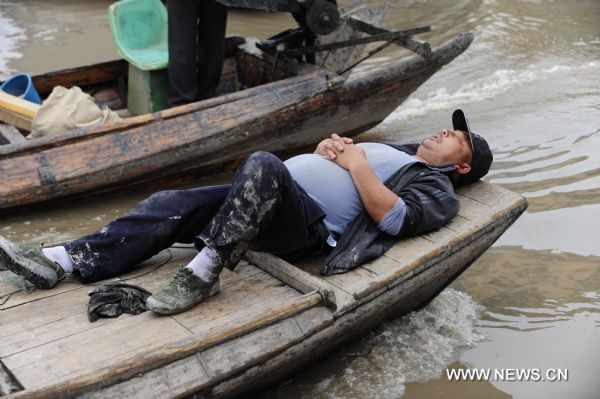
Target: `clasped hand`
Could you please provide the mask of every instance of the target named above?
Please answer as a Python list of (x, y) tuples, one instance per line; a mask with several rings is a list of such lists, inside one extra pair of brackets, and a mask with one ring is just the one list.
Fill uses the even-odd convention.
[(363, 149), (353, 144), (352, 138), (342, 137), (336, 134), (332, 134), (331, 138), (326, 139), (320, 142), (317, 147), (315, 152), (325, 158), (334, 162), (343, 168), (349, 171), (352, 166), (364, 161), (366, 161), (366, 155)]

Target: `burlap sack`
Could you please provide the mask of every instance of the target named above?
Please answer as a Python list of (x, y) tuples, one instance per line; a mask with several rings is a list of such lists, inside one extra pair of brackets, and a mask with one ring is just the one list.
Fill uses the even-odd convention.
[(87, 127), (106, 122), (118, 120), (121, 118), (117, 114), (109, 109), (100, 109), (95, 103), (92, 97), (82, 91), (79, 87), (75, 86), (69, 89), (57, 85), (49, 96), (43, 103), (33, 120), (32, 125), (32, 130), (28, 138), (33, 138), (54, 135), (58, 135), (80, 127)]

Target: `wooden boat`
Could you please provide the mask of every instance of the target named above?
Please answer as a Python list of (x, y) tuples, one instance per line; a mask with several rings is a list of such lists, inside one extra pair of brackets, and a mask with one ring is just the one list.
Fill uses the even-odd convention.
[[(347, 80), (323, 68), (304, 62), (292, 69), (283, 63), (274, 64), (250, 45), (241, 46), (242, 37), (228, 38), (222, 83), (223, 95), (212, 99), (125, 119), (95, 127), (74, 130), (58, 136), (19, 141), (0, 145), (0, 210), (85, 194), (152, 182), (155, 188), (182, 183), (183, 179), (192, 179), (230, 169), (235, 162), (260, 149), (283, 155), (295, 153), (306, 149), (334, 132), (348, 136), (352, 136), (377, 125), (433, 74), (463, 52), (471, 43), (473, 35), (466, 33), (433, 50), (426, 56), (416, 56)], [(127, 64), (121, 60), (50, 73), (34, 77), (34, 83), (41, 95), (45, 97), (57, 84), (68, 87), (76, 85), (93, 94), (99, 103), (118, 109), (125, 107), (123, 92), (127, 77)]]
[[(10, 272), (0, 272), (0, 394), (12, 398), (62, 398), (67, 397), (110, 398), (228, 397), (248, 393), (299, 371), (341, 345), (359, 337), (386, 319), (404, 314), (426, 304), (482, 254), (522, 213), (527, 205), (523, 197), (494, 185), (480, 182), (457, 190), (462, 209), (449, 225), (428, 234), (400, 241), (382, 257), (347, 273), (323, 278), (317, 274), (323, 258), (311, 258), (293, 266), (274, 256), (262, 253), (249, 253), (246, 261), (233, 272), (223, 271), (220, 294), (182, 314), (166, 317), (157, 316), (149, 312), (135, 316), (127, 315), (90, 323), (86, 316), (87, 293), (94, 288), (76, 283), (61, 283), (53, 289), (10, 294), (16, 287), (9, 283)], [(154, 291), (162, 287), (180, 263), (194, 255), (194, 250), (174, 248), (163, 253), (126, 275), (114, 280), (137, 284)]]

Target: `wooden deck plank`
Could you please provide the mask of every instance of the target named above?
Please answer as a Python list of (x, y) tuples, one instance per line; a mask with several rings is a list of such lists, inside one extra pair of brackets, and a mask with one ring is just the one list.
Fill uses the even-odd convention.
[(0, 123), (0, 145), (9, 144), (14, 144), (23, 143), (27, 141), (27, 140), (19, 131), (16, 127), (2, 123)]
[(95, 399), (118, 398), (141, 397), (147, 399), (160, 399), (170, 397), (184, 397), (192, 394), (188, 387), (198, 388), (210, 381), (211, 377), (203, 367), (197, 355), (193, 355), (173, 362), (167, 366), (154, 369), (142, 375), (133, 377), (132, 379), (109, 387), (101, 391), (94, 391), (84, 394), (85, 399)]
[[(84, 285), (74, 279), (68, 282), (62, 282), (50, 290), (38, 289), (34, 289), (29, 292), (22, 292), (22, 291), (15, 293), (0, 307), (0, 311), (5, 311), (9, 309), (33, 302), (48, 298), (54, 297), (60, 294), (78, 290), (83, 287), (87, 287), (90, 292), (96, 285)], [(118, 277), (113, 279), (107, 280), (105, 282), (115, 282), (119, 281)], [(14, 285), (13, 284), (10, 292), (19, 288)]]
[(441, 227), (438, 229), (433, 231), (426, 234), (420, 236), (433, 242), (437, 245), (439, 245), (447, 241), (451, 237), (456, 236), (456, 231), (447, 227), (447, 225)]
[(480, 182), (457, 188), (456, 193), (486, 205), (493, 207), (503, 202), (503, 198), (514, 193), (495, 185), (484, 182)]
[(463, 217), (469, 220), (475, 221), (482, 217), (489, 216), (490, 210), (492, 209), (489, 205), (483, 204), (461, 194), (457, 194), (457, 197), (460, 201), (460, 209), (458, 215)]
[(366, 269), (361, 266), (345, 273), (335, 274), (324, 278), (328, 283), (332, 284), (350, 294), (353, 295), (356, 290), (362, 288), (366, 284), (368, 284), (372, 281), (377, 278), (377, 274), (374, 272)]
[(0, 318), (2, 325), (2, 332), (3, 338), (0, 342), (0, 356), (4, 357), (54, 341), (61, 338), (101, 326), (103, 322), (99, 321), (100, 324), (93, 324), (88, 321), (86, 311), (89, 298), (87, 294), (91, 289), (87, 287), (79, 287), (78, 289), (61, 293), (43, 300), (33, 301), (2, 311)]
[[(273, 349), (278, 349), (281, 347), (289, 346), (292, 342), (296, 341), (304, 335), (294, 318), (289, 318), (268, 328), (260, 329), (237, 340), (230, 341), (205, 351), (200, 354), (209, 370), (218, 379), (222, 379), (234, 372), (242, 366), (250, 366), (268, 358), (272, 353)], [(266, 341), (270, 344), (265, 345)]]
[[(193, 354), (164, 366), (144, 373), (138, 374), (130, 379), (106, 388), (100, 392), (92, 392), (85, 395), (88, 399), (117, 398), (133, 396), (149, 398), (180, 397), (190, 396), (200, 390), (208, 389), (217, 382), (213, 368), (219, 368), (220, 359), (215, 348), (205, 350), (206, 356), (201, 353)], [(291, 319), (287, 319), (277, 323), (279, 325), (284, 324), (288, 325), (294, 319), (302, 331), (302, 337), (308, 337), (321, 330), (333, 322), (333, 317), (330, 311), (323, 307), (315, 307), (304, 311)], [(238, 345), (228, 345), (226, 349), (244, 344), (252, 344), (255, 357), (250, 359), (247, 353), (246, 359), (256, 361), (261, 353), (278, 352), (294, 343), (276, 336), (276, 341), (266, 339), (261, 329), (248, 335), (246, 341), (235, 340)], [(248, 365), (240, 362), (233, 363), (234, 359), (227, 349), (224, 356), (230, 359), (228, 371), (232, 373), (237, 373), (241, 370), (247, 369)], [(287, 331), (277, 328), (278, 331)]]
[(421, 257), (433, 250), (437, 246), (433, 242), (422, 237), (410, 237), (399, 241), (385, 253), (386, 256), (401, 263)]
[[(213, 331), (238, 325), (260, 314), (264, 309), (277, 308), (280, 303), (300, 296), (299, 292), (286, 285), (263, 271), (246, 279), (222, 288), (220, 293), (206, 302), (184, 313), (173, 316), (179, 323), (199, 335), (207, 335)], [(255, 266), (248, 266), (249, 269)]]
[[(65, 377), (48, 379), (42, 382), (45, 386), (33, 386), (33, 389), (40, 389), (40, 395), (53, 395), (81, 387), (92, 386), (109, 382), (122, 375), (134, 375), (138, 372), (147, 370), (148, 366), (166, 364), (199, 350), (228, 340), (235, 337), (240, 337), (250, 332), (294, 316), (320, 303), (323, 299), (316, 293), (298, 296), (288, 300), (278, 302), (269, 307), (250, 307), (247, 320), (237, 319), (237, 325), (229, 325), (205, 334), (177, 337), (173, 333), (161, 340), (140, 348), (129, 349), (126, 344), (116, 346), (117, 355), (79, 369)], [(135, 333), (153, 335), (156, 341), (156, 323), (166, 320), (176, 323), (182, 330), (189, 331), (170, 317), (157, 317), (148, 312), (136, 317), (130, 317), (126, 320), (149, 319), (136, 325), (125, 326), (101, 338), (107, 342), (100, 342), (100, 348), (90, 348), (96, 352), (101, 352), (103, 347), (112, 341), (111, 353), (115, 342), (120, 343), (121, 338), (128, 342), (135, 341)], [(25, 364), (14, 363), (9, 366), (21, 372), (31, 365), (30, 359), (25, 359)], [(39, 367), (54, 369), (58, 364), (46, 364)], [(73, 347), (58, 346), (74, 354)], [(46, 360), (46, 355), (54, 355), (46, 350), (42, 359)], [(246, 302), (239, 303), (240, 308), (244, 308)], [(205, 306), (209, 302), (205, 302), (197, 307)], [(67, 367), (69, 367), (71, 359), (67, 359)], [(31, 381), (23, 384), (28, 388)], [(74, 342), (80, 337), (71, 337)], [(83, 341), (84, 346), (91, 343)], [(64, 367), (62, 362), (59, 367)], [(152, 330), (152, 334), (146, 333)]]
[(170, 342), (176, 341), (192, 334), (174, 320), (167, 317), (159, 317), (148, 312), (134, 317), (119, 318), (116, 322), (103, 325), (102, 328), (89, 330), (74, 336), (66, 337), (49, 343), (43, 346), (24, 351), (2, 359), (5, 363), (27, 390), (34, 390), (57, 382), (63, 379), (73, 378), (76, 374), (106, 366), (112, 363), (134, 358), (138, 355), (161, 347)]
[(288, 285), (303, 293), (307, 293), (317, 290), (323, 298), (326, 304), (335, 306), (335, 296), (330, 285), (320, 278), (314, 276), (276, 256), (271, 254), (262, 252), (248, 251), (245, 257), (253, 264)]
[[(478, 200), (459, 194), (458, 197), (461, 202), (461, 212), (446, 225), (427, 234), (401, 240), (386, 252), (384, 256), (366, 264), (362, 268), (377, 274), (370, 279), (355, 278), (353, 283), (345, 286), (354, 288), (353, 294), (356, 299), (361, 299), (390, 284), (396, 284), (411, 276), (414, 268), (445, 250), (454, 243), (467, 238), (473, 230), (479, 228), (491, 220), (493, 210), (498, 210), (508, 206), (508, 200), (511, 193), (502, 189), (493, 191), (496, 196), (493, 202), (485, 194), (484, 190), (471, 188), (465, 192)], [(478, 201), (488, 201), (491, 206)], [(353, 271), (340, 276), (351, 275)], [(473, 186), (485, 185), (484, 182)]]

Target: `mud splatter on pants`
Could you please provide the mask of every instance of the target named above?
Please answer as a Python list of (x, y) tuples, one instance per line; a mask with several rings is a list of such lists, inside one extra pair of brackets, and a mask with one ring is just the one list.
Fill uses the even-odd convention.
[(322, 222), (325, 215), (316, 203), (295, 183), (284, 164), (272, 154), (261, 152), (251, 155), (239, 169), (232, 185), (211, 186), (188, 190), (173, 190), (158, 192), (134, 207), (129, 215), (118, 219), (95, 232), (65, 245), (75, 264), (75, 271), (79, 273), (83, 282), (91, 282), (115, 276), (126, 271), (134, 265), (151, 257), (176, 242), (185, 243), (193, 242), (199, 251), (206, 244), (218, 255), (223, 266), (233, 269), (250, 245), (254, 249), (271, 252), (289, 260), (293, 260), (321, 250), (328, 234)]

